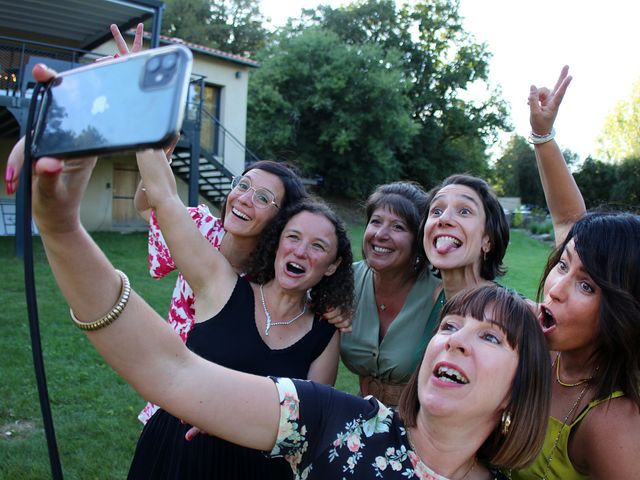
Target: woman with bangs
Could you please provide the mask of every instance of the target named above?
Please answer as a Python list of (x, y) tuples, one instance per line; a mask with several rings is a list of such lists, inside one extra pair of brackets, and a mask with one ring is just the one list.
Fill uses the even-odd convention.
[[(152, 400), (174, 416), (211, 434), (247, 448), (265, 451), (271, 457), (285, 457), (297, 479), (372, 478), (438, 480), (483, 480), (504, 478), (496, 468), (509, 469), (524, 467), (535, 457), (544, 436), (544, 420), (548, 415), (549, 370), (537, 368), (548, 356), (537, 320), (522, 298), (493, 284), (462, 293), (445, 306), (438, 329), (428, 347), (410, 388), (404, 392), (399, 413), (374, 399), (351, 396), (326, 385), (309, 381), (262, 377), (236, 371), (207, 360), (188, 348), (151, 307), (133, 291), (125, 274), (116, 270), (80, 224), (80, 204), (96, 159), (70, 159), (63, 162), (50, 158), (39, 158), (34, 167), (33, 190), (33, 211), (52, 271), (70, 307), (74, 324), (82, 329), (108, 363), (144, 397)], [(307, 211), (294, 214), (284, 227), (274, 262), (275, 282), (289, 290), (312, 279), (297, 279), (299, 270), (337, 274), (335, 257), (326, 259), (317, 240), (307, 244), (322, 260), (291, 260), (303, 251), (296, 246), (303, 228), (289, 224), (297, 220), (316, 228), (322, 226), (316, 215)], [(148, 193), (162, 226), (175, 215), (181, 222), (167, 230), (169, 244), (189, 230), (191, 241), (206, 243), (178, 201), (156, 186), (173, 178), (168, 166), (161, 168), (149, 151), (138, 158)], [(207, 257), (228, 273), (216, 275), (215, 284), (196, 298), (196, 315), (208, 316), (223, 304), (229, 290), (245, 283), (219, 253), (207, 247)], [(269, 329), (267, 307), (272, 308), (274, 297), (269, 297), (261, 326)], [(515, 423), (511, 412), (527, 407), (526, 415)], [(347, 252), (340, 262), (343, 268), (352, 268)], [(200, 275), (194, 276), (193, 286), (200, 286)], [(9, 164), (18, 166), (13, 156)]]
[(540, 287), (540, 321), (551, 353), (552, 393), (551, 414), (544, 445), (540, 454), (529, 468), (511, 472), (513, 479), (585, 479), (640, 478), (640, 458), (637, 453), (640, 442), (640, 356), (637, 349), (640, 344), (640, 216), (628, 213), (594, 213), (586, 215), (573, 226), (564, 241), (550, 257)]
[[(548, 414), (549, 370), (536, 368), (547, 356), (542, 333), (532, 312), (518, 295), (493, 285), (462, 293), (445, 306), (438, 331), (431, 341), (409, 389), (404, 392), (399, 413), (374, 399), (355, 397), (314, 382), (252, 375), (225, 368), (206, 360), (189, 350), (162, 320), (132, 289), (125, 275), (114, 268), (80, 224), (79, 205), (94, 163), (86, 159), (66, 160), (61, 167), (51, 158), (36, 162), (34, 184), (34, 213), (54, 275), (72, 310), (72, 318), (111, 366), (142, 394), (175, 415), (213, 435), (277, 458), (284, 455), (297, 479), (354, 478), (483, 480), (504, 478), (495, 467), (507, 469), (525, 466), (535, 457), (544, 436), (544, 419)], [(508, 411), (525, 408), (531, 421), (512, 422)], [(147, 177), (158, 174), (155, 160), (147, 162)], [(287, 265), (289, 256), (276, 254), (275, 265)], [(293, 241), (286, 225), (279, 243)], [(152, 189), (151, 198), (164, 198)], [(81, 320), (100, 317), (105, 312), (109, 313), (93, 322)], [(206, 301), (206, 295), (199, 295), (197, 302)], [(72, 260), (81, 255), (82, 265)], [(160, 224), (165, 217), (158, 208)]]
[[(352, 307), (353, 285), (351, 249), (344, 225), (328, 207), (316, 201), (297, 202), (274, 217), (266, 226), (264, 242), (246, 265), (247, 278), (239, 276), (234, 265), (204, 237), (178, 197), (174, 178), (163, 151), (146, 150), (137, 156), (148, 203), (153, 209), (176, 264), (184, 273), (195, 293), (193, 325), (186, 340), (188, 349), (200, 356), (231, 368), (259, 375), (273, 375), (309, 378), (322, 383), (334, 384), (339, 358), (339, 336), (335, 327), (321, 320), (319, 311), (334, 306), (348, 313)], [(291, 470), (284, 460), (266, 458), (259, 452), (237, 446), (214, 436), (194, 434), (197, 430), (161, 408), (152, 416), (143, 429), (128, 478), (159, 478), (282, 479), (291, 477)], [(268, 177), (276, 184), (270, 189), (274, 210), (279, 210), (285, 193), (278, 176), (253, 168), (236, 185), (228, 208), (242, 210), (246, 217), (261, 200), (264, 183)], [(62, 183), (59, 189), (78, 193), (73, 180), (77, 179), (81, 190), (85, 188), (97, 158), (87, 158), (61, 161), (49, 158), (38, 164)], [(55, 226), (41, 216), (44, 228), (71, 238), (80, 226), (76, 218)], [(194, 390), (174, 391), (181, 383), (169, 374), (161, 387), (172, 398), (194, 394)], [(8, 164), (19, 174), (24, 145), (22, 140), (11, 152)], [(33, 69), (37, 79), (48, 80), (56, 73), (39, 66)], [(67, 207), (77, 212), (80, 197), (74, 197)], [(263, 257), (270, 258), (271, 265), (264, 265)], [(165, 326), (171, 335), (182, 341), (171, 329)], [(169, 364), (161, 362), (155, 367), (163, 368)], [(247, 178), (261, 186), (257, 189)]]
[[(525, 469), (509, 472), (513, 479), (613, 479), (640, 478), (640, 358), (637, 348), (640, 343), (640, 253), (638, 246), (640, 239), (640, 217), (630, 213), (597, 212), (582, 214), (573, 221), (558, 225), (554, 219), (557, 247), (549, 259), (539, 287), (539, 320), (551, 352), (550, 371), (555, 379), (552, 383), (551, 411), (543, 449), (532, 465)], [(529, 95), (532, 131), (530, 140), (534, 145), (542, 182), (551, 212), (571, 203), (584, 202), (575, 182), (567, 189), (558, 188), (558, 178), (572, 178), (554, 137), (553, 124), (565, 90), (572, 78), (567, 75), (569, 67), (564, 67), (560, 78), (553, 91), (532, 86)]]

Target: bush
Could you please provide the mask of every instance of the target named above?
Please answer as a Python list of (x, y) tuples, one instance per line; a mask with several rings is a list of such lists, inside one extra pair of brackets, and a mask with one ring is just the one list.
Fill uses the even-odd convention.
[(552, 239), (554, 238), (553, 225), (551, 221), (547, 219), (543, 221), (531, 222), (528, 227), (528, 228), (533, 235), (549, 235)]

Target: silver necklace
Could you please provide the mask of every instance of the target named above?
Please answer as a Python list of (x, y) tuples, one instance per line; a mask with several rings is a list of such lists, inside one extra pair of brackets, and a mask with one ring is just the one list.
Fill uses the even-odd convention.
[(290, 325), (298, 319), (305, 314), (307, 306), (306, 301), (302, 309), (302, 311), (290, 320), (286, 321), (273, 322), (270, 314), (267, 308), (263, 291), (263, 284), (259, 287), (263, 309), (266, 319), (265, 332), (265, 336), (269, 336), (269, 331), (272, 326), (283, 326)]

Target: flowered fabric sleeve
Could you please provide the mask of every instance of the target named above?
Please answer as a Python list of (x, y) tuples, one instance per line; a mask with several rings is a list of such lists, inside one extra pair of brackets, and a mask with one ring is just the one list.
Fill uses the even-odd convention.
[[(154, 212), (152, 210), (150, 220), (148, 242), (148, 256), (150, 275), (154, 278), (159, 279), (176, 269), (176, 267), (168, 247), (164, 239)], [(190, 215), (203, 235), (214, 247), (218, 248), (224, 234), (221, 221), (217, 218), (213, 216), (206, 205), (202, 204), (197, 207), (188, 207), (187, 209)]]
[[(305, 480), (314, 472), (314, 478), (320, 478), (334, 471), (345, 473), (355, 471), (364, 460), (363, 451), (366, 438), (378, 433), (388, 432), (394, 413), (372, 398), (363, 399), (349, 395), (328, 386), (308, 381), (284, 379), (274, 379), (280, 395), (281, 414), (278, 434), (274, 448), (270, 453), (271, 456), (282, 456), (290, 463), (296, 479)], [(371, 472), (371, 465), (366, 465), (366, 470)]]

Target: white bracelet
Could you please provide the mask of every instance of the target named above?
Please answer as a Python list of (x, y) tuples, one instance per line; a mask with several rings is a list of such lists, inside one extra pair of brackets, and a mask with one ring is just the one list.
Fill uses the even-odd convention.
[(552, 127), (551, 131), (545, 135), (539, 135), (532, 131), (527, 139), (529, 144), (537, 145), (546, 143), (554, 139), (556, 134), (555, 128)]

